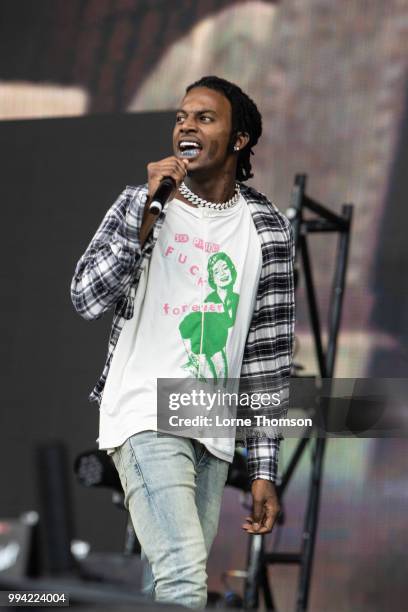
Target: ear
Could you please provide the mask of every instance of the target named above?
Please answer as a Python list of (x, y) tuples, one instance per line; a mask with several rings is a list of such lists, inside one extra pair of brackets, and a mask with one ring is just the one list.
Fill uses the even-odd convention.
[(238, 132), (234, 146), (234, 152), (238, 152), (243, 149), (247, 145), (249, 141), (249, 137), (248, 133), (244, 132)]

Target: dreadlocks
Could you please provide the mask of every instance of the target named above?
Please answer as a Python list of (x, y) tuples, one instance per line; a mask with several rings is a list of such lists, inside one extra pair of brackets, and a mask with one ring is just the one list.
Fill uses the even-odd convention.
[(253, 177), (250, 159), (250, 155), (253, 154), (252, 148), (256, 145), (262, 132), (262, 117), (256, 105), (251, 98), (236, 85), (224, 79), (214, 76), (206, 76), (189, 85), (186, 89), (186, 94), (192, 89), (198, 87), (206, 87), (220, 92), (229, 100), (232, 110), (232, 127), (229, 148), (232, 152), (238, 132), (249, 134), (249, 143), (239, 152), (236, 173), (236, 179), (239, 181), (245, 181)]

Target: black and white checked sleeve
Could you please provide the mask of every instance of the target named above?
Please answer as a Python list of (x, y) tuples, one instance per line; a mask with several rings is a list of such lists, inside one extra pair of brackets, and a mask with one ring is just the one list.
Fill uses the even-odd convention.
[(77, 264), (71, 284), (71, 299), (75, 309), (82, 317), (88, 320), (98, 319), (126, 293), (134, 273), (134, 268), (141, 255), (141, 248), (139, 240), (139, 231), (141, 226), (145, 200), (145, 189), (141, 187), (137, 188), (127, 187), (120, 195), (106, 214), (95, 235)]
[(277, 478), (277, 474), (279, 457), (280, 441), (278, 438), (257, 438), (253, 437), (246, 440), (246, 445), (248, 454), (247, 461), (249, 478), (251, 482), (256, 479), (263, 479), (276, 482)]

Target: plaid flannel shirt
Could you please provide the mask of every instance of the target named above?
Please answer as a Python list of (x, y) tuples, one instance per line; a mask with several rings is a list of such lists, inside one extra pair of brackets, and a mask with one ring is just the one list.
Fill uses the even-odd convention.
[[(147, 193), (147, 185), (137, 186), (127, 186), (108, 211), (85, 252), (77, 263), (71, 285), (71, 298), (75, 309), (85, 320), (96, 320), (113, 306), (114, 312), (106, 361), (101, 375), (88, 399), (100, 402), (114, 352), (124, 321), (133, 317), (134, 301), (141, 273), (150, 257), (165, 217), (166, 207), (159, 216), (143, 247), (140, 246), (139, 236)], [(289, 221), (266, 197), (248, 186), (241, 184), (241, 192), (249, 207), (261, 242), (262, 266), (255, 307), (245, 347), (240, 378), (249, 389), (254, 389), (266, 379), (289, 382), (293, 346), (295, 313), (294, 306), (293, 260), (294, 252), (292, 232)], [(280, 435), (272, 437), (247, 437), (243, 440), (248, 452), (248, 472), (251, 480), (260, 478), (276, 482), (280, 439)]]

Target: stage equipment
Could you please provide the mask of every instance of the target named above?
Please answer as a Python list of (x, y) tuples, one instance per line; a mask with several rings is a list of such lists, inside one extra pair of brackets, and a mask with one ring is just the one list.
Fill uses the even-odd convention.
[[(40, 495), (40, 513), (26, 513), (18, 521), (0, 520), (0, 529), (4, 534), (4, 538), (0, 538), (0, 561), (4, 571), (0, 571), (0, 591), (45, 591), (63, 593), (70, 597), (70, 605), (93, 604), (100, 607), (107, 606), (113, 611), (117, 606), (127, 604), (136, 609), (143, 607), (157, 609), (164, 606), (148, 601), (132, 583), (136, 571), (140, 569), (134, 561), (138, 556), (128, 557), (122, 554), (110, 555), (92, 554), (81, 560), (72, 556), (71, 551), (72, 547), (73, 517), (70, 493), (67, 452), (63, 442), (49, 442), (41, 445), (37, 450), (36, 458)], [(39, 547), (30, 544), (30, 535), (26, 526), (35, 531), (38, 522), (41, 528), (47, 554), (47, 573), (40, 572), (36, 559)], [(94, 486), (105, 486), (97, 479), (101, 471), (94, 461), (87, 462), (88, 471), (82, 466), (81, 474), (82, 482)], [(113, 487), (114, 481), (109, 466), (110, 459), (106, 462), (107, 486)], [(114, 489), (114, 495), (120, 495), (119, 491)], [(121, 497), (123, 508), (123, 493)], [(96, 451), (97, 458), (100, 451)]]
[[(123, 490), (117, 470), (112, 460), (106, 451), (94, 449), (82, 453), (78, 455), (74, 462), (74, 471), (80, 484), (86, 487), (102, 487), (112, 489), (112, 501), (118, 508), (125, 509)], [(129, 513), (125, 534), (124, 553), (128, 555), (140, 553), (140, 545), (136, 537)]]
[[(292, 224), (296, 249), (295, 280), (299, 274), (299, 257), (302, 263), (308, 307), (319, 371), (316, 378), (333, 378), (345, 283), (353, 208), (353, 204), (342, 204), (341, 214), (335, 213), (305, 194), (307, 178), (306, 174), (298, 174), (295, 178), (290, 207), (286, 213)], [(299, 441), (277, 486), (278, 495), (283, 508), (284, 495), (293, 474), (307, 446), (312, 446), (311, 474), (300, 550), (296, 552), (269, 552), (265, 550), (266, 539), (260, 535), (251, 535), (248, 546), (247, 569), (242, 576), (245, 581), (243, 603), (243, 608), (255, 610), (259, 605), (259, 595), (262, 593), (267, 610), (276, 611), (272, 589), (269, 583), (267, 571), (268, 564), (295, 564), (300, 566), (300, 571), (296, 601), (296, 612), (303, 612), (307, 610), (320, 500), (320, 496), (326, 440), (321, 437), (316, 438), (302, 437)], [(328, 340), (326, 349), (323, 345), (321, 325), (313, 278), (308, 245), (308, 235), (321, 232), (327, 232), (339, 234), (331, 297), (328, 313)], [(317, 217), (305, 219), (303, 214), (305, 210), (311, 211)], [(284, 523), (284, 511), (278, 518), (278, 523)], [(237, 577), (233, 570), (226, 575)]]
[(37, 511), (28, 511), (23, 514), (17, 519), (0, 519), (0, 580), (5, 577), (20, 578), (27, 576), (34, 576), (38, 575), (40, 565), (38, 539), (38, 525), (39, 517)]
[(74, 569), (75, 563), (70, 550), (73, 529), (72, 506), (70, 495), (70, 489), (68, 481), (67, 456), (66, 448), (62, 442), (48, 442), (38, 447), (37, 452), (37, 466), (40, 497), (40, 515), (46, 547), (47, 566), (50, 575), (59, 575), (69, 573)]
[(74, 462), (74, 472), (76, 475), (79, 483), (86, 487), (101, 487), (110, 488), (119, 493), (123, 494), (123, 491), (118, 473), (110, 457), (105, 451), (93, 449), (82, 453), (78, 455)]

